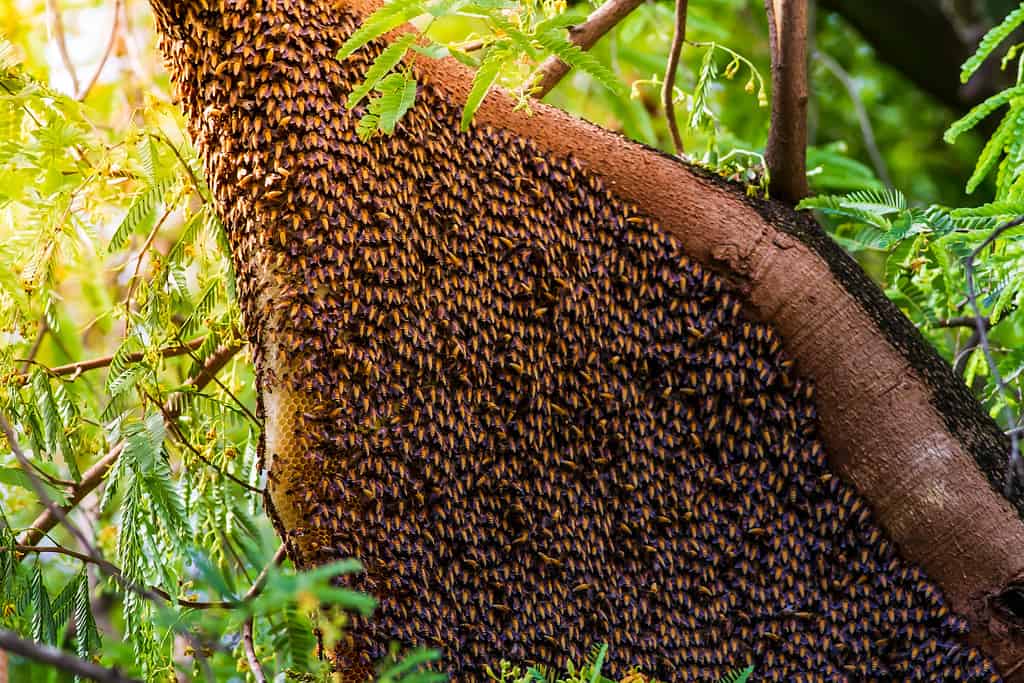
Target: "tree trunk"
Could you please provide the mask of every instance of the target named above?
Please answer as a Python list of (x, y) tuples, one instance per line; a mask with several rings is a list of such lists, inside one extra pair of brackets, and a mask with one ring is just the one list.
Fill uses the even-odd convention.
[[(357, 554), (368, 570), (354, 585), (382, 598), (378, 616), (355, 626), (336, 652), (340, 668), (360, 669), (392, 639), (444, 648), (449, 668), (473, 680), (486, 660), (558, 657), (609, 641), (612, 674), (637, 664), (669, 680), (698, 680), (750, 661), (764, 680), (788, 680), (799, 671), (851, 677), (906, 679), (915, 671), (962, 681), (985, 670), (988, 656), (1005, 672), (1024, 657), (1015, 585), (1024, 570), (1022, 507), (1000, 496), (1007, 443), (1001, 432), (913, 326), (811, 218), (550, 107), (535, 103), (529, 116), (502, 92), (487, 96), (469, 133), (456, 132), (472, 75), (456, 62), (416, 56), (418, 102), (393, 135), (360, 144), (344, 100), (369, 63), (366, 51), (339, 65), (332, 55), (374, 0), (337, 5), (326, 0), (255, 0), (241, 9), (197, 9), (199, 3), (154, 1), (165, 54), (232, 241), (246, 326), (256, 353), (272, 514), (298, 565)], [(984, 655), (963, 647), (959, 621), (946, 613), (936, 585)]]

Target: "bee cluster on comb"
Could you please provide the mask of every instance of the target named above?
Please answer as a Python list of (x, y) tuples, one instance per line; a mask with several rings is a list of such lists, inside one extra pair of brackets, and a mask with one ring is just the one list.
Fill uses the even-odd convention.
[(482, 680), (484, 664), (504, 659), (558, 664), (601, 642), (610, 644), (606, 673), (620, 677), (633, 667), (671, 681), (715, 679), (738, 666), (754, 663), (758, 680), (1000, 680), (990, 661), (967, 643), (965, 620), (952, 613), (928, 578), (902, 560), (853, 490), (830, 473), (816, 430), (812, 387), (798, 376), (771, 327), (745, 316), (741, 300), (636, 208), (619, 200), (573, 159), (554, 158), (523, 138), (486, 126), (459, 133), (459, 106), (426, 83), (395, 134), (360, 143), (344, 100), (382, 46), (376, 45), (339, 64), (332, 55), (357, 24), (356, 16), (329, 0), (154, 0), (166, 58), (231, 239), (243, 308), (265, 400), (270, 487), (282, 530), (303, 565), (355, 556), (367, 569), (348, 583), (381, 599), (374, 617), (355, 620), (335, 654), (341, 672), (362, 671), (394, 641), (440, 648), (455, 681)]

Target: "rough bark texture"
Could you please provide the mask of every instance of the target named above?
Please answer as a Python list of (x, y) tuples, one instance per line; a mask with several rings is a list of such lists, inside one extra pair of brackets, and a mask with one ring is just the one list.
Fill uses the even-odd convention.
[[(778, 204), (749, 200), (741, 189), (541, 104), (528, 117), (501, 93), (486, 98), (472, 134), (453, 133), (471, 78), (457, 63), (417, 58), (421, 102), (395, 137), (360, 147), (342, 102), (368, 57), (337, 65), (332, 50), (373, 3), (266, 2), (224, 3), (197, 15), (190, 3), (157, 4), (164, 47), (233, 242), (241, 296), (256, 354), (264, 410), (272, 510), (299, 564), (356, 552), (372, 567), (362, 585), (385, 600), (376, 636), (444, 645), (451, 665), (472, 681), (482, 658), (575, 651), (590, 643), (571, 642), (575, 621), (557, 621), (586, 607), (633, 612), (612, 634), (582, 616), (581, 635), (622, 639), (621, 650), (685, 679), (690, 669), (754, 660), (765, 679), (783, 680), (838, 664), (837, 675), (863, 680), (876, 659), (897, 680), (928, 670), (938, 679), (965, 680), (985, 662), (956, 645), (956, 620), (946, 623), (932, 581), (971, 626), (969, 639), (1008, 670), (1024, 655), (1014, 621), (1014, 590), (999, 598), (1024, 568), (1024, 529), (1017, 510), (997, 493), (1006, 443), (998, 429), (907, 320), (813, 222)], [(541, 490), (530, 497), (546, 515), (524, 531), (532, 556), (480, 543), (477, 527), (449, 522), (500, 499), (466, 494), (465, 479), (438, 479), (442, 490), (389, 499), (391, 519), (375, 501), (395, 494), (375, 487), (404, 474), (391, 456), (416, 441), (410, 432), (388, 432), (387, 424), (417, 425), (414, 409), (439, 411), (422, 425), (427, 431), (451, 418), (435, 394), (382, 397), (371, 378), (391, 371), (377, 361), (402, 355), (405, 341), (384, 336), (405, 323), (429, 325), (409, 288), (380, 288), (381, 272), (416, 254), (403, 246), (409, 235), (435, 235), (440, 224), (453, 231), (430, 267), (441, 277), (430, 285), (452, 290), (429, 315), (448, 328), (410, 358), (429, 365), (438, 350), (465, 342), (482, 290), (462, 290), (467, 264), (501, 266), (494, 253), (464, 251), (482, 237), (497, 251), (522, 240), (539, 252), (587, 254), (587, 233), (645, 244), (620, 266), (639, 297), (658, 283), (645, 259), (666, 255), (697, 284), (706, 280), (677, 250), (714, 269), (745, 302), (745, 315), (772, 324), (800, 375), (817, 385), (815, 403), (831, 467), (860, 492), (903, 558), (891, 568), (857, 496), (836, 492), (843, 533), (812, 531), (830, 481), (808, 461), (809, 495), (785, 483), (768, 521), (801, 520), (768, 536), (785, 544), (792, 533), (823, 537), (834, 553), (798, 543), (786, 557), (760, 543), (763, 532), (747, 526), (740, 537), (761, 584), (751, 591), (736, 590), (743, 553), (720, 565), (686, 549), (713, 512), (695, 508), (695, 520), (672, 521), (679, 508), (657, 501), (669, 527), (609, 532), (595, 541), (598, 563), (621, 562), (620, 586), (646, 591), (630, 600), (608, 601), (608, 586), (582, 583), (563, 594), (554, 568), (572, 562), (582, 549), (548, 542), (569, 510)], [(497, 477), (506, 450), (488, 445), (497, 430), (465, 449), (439, 438), (418, 454), (443, 469), (445, 456), (476, 477)], [(483, 201), (506, 161), (523, 184), (481, 215), (516, 217), (480, 224), (477, 212), (458, 211), (459, 202)], [(544, 257), (511, 262), (539, 283), (520, 293), (533, 306), (523, 325), (556, 326), (542, 300)], [(669, 570), (657, 596), (650, 581), (661, 542), (679, 545), (700, 578)], [(794, 586), (833, 586), (839, 603), (808, 602), (808, 612), (775, 604)], [(626, 335), (609, 326), (588, 328), (608, 376), (624, 359), (604, 354)], [(716, 494), (714, 478), (700, 483), (697, 500), (716, 500), (745, 525), (741, 493)], [(525, 609), (539, 599), (544, 611), (506, 610), (473, 586), (493, 573), (493, 593), (515, 595)], [(376, 650), (360, 630), (340, 659), (357, 663)], [(579, 209), (544, 194), (548, 181), (580, 191)], [(523, 403), (511, 417), (538, 419), (559, 436), (554, 408), (533, 412)], [(859, 572), (871, 587), (860, 602), (843, 603), (841, 593)], [(560, 217), (599, 214), (602, 205), (617, 218), (567, 229)], [(616, 516), (644, 493), (617, 487), (608, 504)], [(698, 316), (726, 307), (713, 278)], [(637, 544), (644, 561), (622, 564), (612, 543)], [(787, 482), (801, 475), (769, 453), (762, 462)], [(517, 279), (516, 271), (485, 282), (499, 300)], [(569, 288), (601, 284), (599, 271), (572, 272)], [(757, 573), (793, 562), (808, 579)], [(886, 615), (893, 596), (924, 614)], [(418, 550), (415, 557), (384, 564), (403, 543)], [(647, 458), (653, 450), (638, 443), (619, 457)], [(715, 435), (715, 424), (706, 421), (681, 432)], [(437, 391), (463, 406), (465, 393), (438, 385)], [(555, 469), (586, 470), (590, 463), (568, 458)], [(696, 606), (690, 615), (665, 610), (688, 599)], [(729, 610), (729, 595), (749, 603), (751, 612)], [(598, 421), (591, 446), (614, 434)], [(699, 448), (705, 468), (714, 469), (716, 451)], [(485, 390), (498, 385), (480, 374), (469, 386)], [(714, 525), (716, 543), (730, 537), (728, 524)], [(812, 640), (838, 625), (840, 635), (826, 643)], [(797, 393), (789, 393), (788, 410), (804, 411)], [(459, 383), (445, 360), (437, 376)], [(679, 633), (647, 632), (652, 620)], [(468, 151), (494, 160), (488, 166), (464, 156)], [(672, 494), (669, 480), (652, 484), (660, 494)], [(664, 395), (685, 408), (689, 393)], [(790, 426), (787, 438), (816, 439)], [(344, 269), (344, 276), (323, 279), (323, 270)], [(528, 470), (530, 487), (548, 472)], [(601, 410), (624, 402), (609, 393)], [(917, 576), (905, 561), (920, 566), (931, 580)], [(554, 358), (560, 340), (553, 336), (546, 347)], [(494, 514), (520, 509), (509, 501)], [(540, 209), (528, 192), (551, 203)], [(776, 357), (779, 376), (790, 366)], [(387, 590), (404, 586), (401, 599)]]

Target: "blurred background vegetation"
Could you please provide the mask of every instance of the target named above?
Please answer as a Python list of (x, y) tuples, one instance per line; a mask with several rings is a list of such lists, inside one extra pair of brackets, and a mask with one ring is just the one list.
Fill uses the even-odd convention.
[[(267, 675), (313, 680), (325, 674), (314, 658), (316, 606), (369, 609), (364, 600), (331, 588), (328, 574), (296, 575), (274, 561), (278, 541), (262, 508), (252, 367), (243, 341), (223, 234), (160, 61), (149, 5), (141, 0), (3, 0), (0, 7), (0, 400), (33, 472), (54, 502), (81, 501), (70, 515), (93, 545), (87, 548), (62, 527), (32, 540), (23, 533), (46, 507), (11, 446), (0, 450), (0, 626), (155, 681), (194, 676), (225, 680), (253, 679), (243, 648), (244, 625), (253, 616), (255, 651)], [(958, 66), (984, 33), (1019, 5), (1008, 0), (932, 3), (964, 49), (950, 70), (939, 57), (922, 72), (856, 11), (868, 5), (832, 0), (813, 4), (810, 178), (813, 190), (831, 196), (864, 190), (862, 201), (820, 200), (821, 218), (961, 373), (1007, 430), (1018, 426), (1024, 358), (1024, 316), (1017, 313), (1024, 284), (1020, 230), (1007, 233), (978, 271), (978, 288), (1007, 390), (1000, 393), (969, 326), (948, 320), (968, 315), (963, 262), (999, 220), (1019, 209), (952, 217), (951, 210), (1016, 199), (1021, 158), (1007, 140), (1002, 182), (991, 173), (970, 195), (965, 188), (995, 124), (987, 121), (949, 145), (943, 132), (980, 100), (1015, 84), (1015, 61), (1005, 73), (988, 64), (970, 88), (960, 88)], [(762, 0), (693, 0), (677, 88), (685, 145), (690, 158), (761, 191), (759, 156), (767, 135), (769, 110), (760, 83), (769, 80), (767, 30)], [(670, 153), (672, 149), (658, 95), (671, 35), (673, 7), (653, 0), (642, 5), (591, 51), (625, 86), (615, 93), (584, 73), (571, 73), (544, 101)], [(450, 13), (431, 24), (431, 35), (454, 51), (489, 31), (486, 21)], [(934, 37), (921, 22), (891, 28), (910, 50), (928, 54)], [(548, 17), (568, 9), (586, 14), (590, 6), (510, 1), (504, 10)], [(58, 672), (11, 657), (10, 680), (66, 680)], [(83, 486), (82, 481), (115, 450), (121, 453), (105, 486)], [(534, 63), (522, 60), (508, 65), (502, 82), (521, 82)], [(416, 653), (407, 669), (382, 673), (382, 680), (408, 680), (426, 654)], [(152, 586), (171, 598), (150, 600), (131, 587)], [(95, 562), (94, 552), (117, 565), (121, 581)], [(87, 562), (51, 548), (67, 548), (86, 555)], [(258, 584), (259, 599), (243, 599)], [(321, 621), (325, 639), (337, 636)]]

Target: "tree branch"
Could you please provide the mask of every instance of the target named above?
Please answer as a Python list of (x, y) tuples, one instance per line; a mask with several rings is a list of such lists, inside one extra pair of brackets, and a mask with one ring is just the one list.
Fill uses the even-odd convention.
[(73, 63), (69, 56), (61, 11), (58, 0), (46, 0), (46, 6), (48, 22), (62, 62), (72, 81), (72, 93), (78, 93), (80, 88), (78, 77)]
[(253, 639), (253, 624), (254, 618), (251, 616), (244, 621), (242, 629), (243, 644), (249, 667), (255, 679), (256, 683), (266, 683), (266, 677), (255, 651)]
[(885, 185), (892, 187), (893, 185), (886, 162), (879, 149), (876, 140), (870, 118), (853, 80), (847, 72), (833, 59), (828, 55), (819, 51), (815, 51), (814, 56), (843, 86), (847, 91), (851, 99), (859, 124), (866, 149), (879, 178)]
[[(988, 338), (989, 321), (982, 314), (977, 298), (974, 275), (975, 261), (977, 256), (997, 240), (1001, 235), (1009, 230), (1024, 224), (1024, 215), (998, 227), (991, 232), (981, 244), (972, 251), (966, 260), (965, 269), (968, 301), (973, 312), (978, 343), (984, 355), (997, 390), (1007, 405), (1007, 412), (1010, 401), (1006, 387), (992, 353)], [(1021, 463), (1020, 435), (1012, 429), (1008, 432), (1011, 448), (1006, 473), (1005, 494), (1008, 498), (1013, 495), (1017, 478), (1023, 475)], [(1008, 423), (1012, 426), (1014, 419), (1012, 414)]]
[[(85, 472), (77, 487), (69, 493), (67, 504), (58, 510), (66, 513), (73, 509), (90, 493), (98, 487), (105, 477), (106, 473), (122, 453), (124, 446), (123, 441), (115, 445), (109, 453)], [(186, 386), (199, 390), (209, 383), (212, 377), (230, 361), (242, 346), (238, 344), (232, 344), (219, 350), (210, 357), (197, 375), (186, 383)], [(22, 545), (35, 545), (60, 522), (59, 516), (52, 509), (46, 509), (35, 520), (19, 541)], [(180, 409), (173, 400), (169, 400), (165, 418), (175, 419), (180, 413)]]
[(49, 645), (38, 643), (20, 638), (12, 632), (5, 629), (0, 629), (0, 650), (7, 651), (69, 673), (103, 683), (140, 683), (135, 679), (122, 675), (117, 669), (109, 669), (79, 658)]
[(679, 130), (674, 105), (674, 95), (676, 76), (686, 33), (688, 0), (676, 0), (675, 9), (674, 31), (665, 73), (662, 91), (662, 101), (668, 126), (676, 154), (682, 154), (685, 150)]
[(112, 53), (118, 36), (123, 0), (115, 0), (112, 25), (110, 35), (103, 55), (95, 71), (85, 87), (81, 90), (77, 92), (75, 100), (83, 101), (88, 95), (97, 82)]
[(773, 89), (771, 122), (765, 156), (770, 178), (769, 188), (772, 196), (794, 204), (808, 194), (806, 170), (808, 79), (807, 68), (807, 0), (764, 0), (768, 18), (772, 60), (772, 85)]
[[(609, 0), (590, 14), (582, 24), (570, 28), (570, 41), (584, 50), (588, 50), (602, 37), (645, 0)], [(556, 56), (551, 56), (540, 65), (530, 82), (534, 84), (530, 89), (530, 94), (537, 99), (545, 97), (564, 77), (572, 68)]]
[[(113, 361), (114, 355), (102, 357), (50, 368), (41, 365), (50, 376), (60, 376), (71, 375), (75, 377), (84, 372), (109, 366)], [(162, 357), (166, 358), (189, 354), (200, 348), (207, 338), (205, 336), (184, 343), (163, 348), (159, 352)], [(126, 356), (126, 362), (137, 362), (146, 357), (147, 352), (135, 352)], [(34, 362), (30, 357), (19, 361), (26, 364)]]

